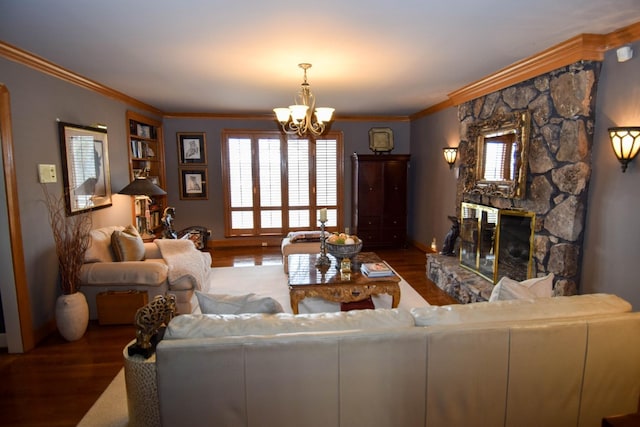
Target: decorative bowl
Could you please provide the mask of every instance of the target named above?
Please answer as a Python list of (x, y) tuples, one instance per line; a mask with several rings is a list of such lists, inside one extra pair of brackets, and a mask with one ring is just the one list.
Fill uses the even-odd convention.
[(326, 242), (325, 241), (327, 252), (332, 255), (337, 259), (337, 267), (339, 268), (341, 262), (343, 258), (351, 258), (356, 255), (360, 252), (363, 246), (363, 241), (359, 239), (356, 243), (352, 244), (338, 244)]

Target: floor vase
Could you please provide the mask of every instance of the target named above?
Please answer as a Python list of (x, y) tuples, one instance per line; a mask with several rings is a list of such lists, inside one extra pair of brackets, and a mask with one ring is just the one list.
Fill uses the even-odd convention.
[(66, 295), (61, 295), (57, 298), (55, 314), (57, 327), (61, 335), (68, 341), (74, 341), (80, 339), (85, 333), (88, 325), (89, 317), (89, 311), (86, 297), (80, 292)]

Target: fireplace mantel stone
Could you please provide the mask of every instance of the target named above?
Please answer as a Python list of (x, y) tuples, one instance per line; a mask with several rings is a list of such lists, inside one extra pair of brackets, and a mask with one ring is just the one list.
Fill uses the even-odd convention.
[[(554, 295), (573, 295), (579, 291), (581, 259), (589, 182), (591, 173), (591, 154), (595, 116), (594, 111), (598, 77), (601, 63), (597, 61), (581, 61), (482, 97), (469, 101), (458, 106), (459, 127), (461, 140), (458, 152), (460, 161), (456, 200), (458, 211), (463, 201), (504, 209), (522, 209), (536, 213), (534, 245), (534, 263), (532, 277), (538, 277), (551, 273), (555, 274)], [(469, 180), (475, 179), (477, 142), (469, 139), (468, 128), (473, 124), (500, 114), (523, 109), (530, 111), (532, 117), (526, 195), (524, 199), (513, 199), (465, 193)], [(450, 266), (457, 258), (443, 264)], [(446, 284), (449, 289), (458, 286)]]
[(442, 255), (434, 253), (426, 253), (426, 272), (427, 278), (433, 282), (448, 294), (453, 297), (461, 303), (468, 303), (485, 301), (489, 300), (493, 288), (493, 284), (475, 273), (468, 270), (461, 266), (458, 257)]

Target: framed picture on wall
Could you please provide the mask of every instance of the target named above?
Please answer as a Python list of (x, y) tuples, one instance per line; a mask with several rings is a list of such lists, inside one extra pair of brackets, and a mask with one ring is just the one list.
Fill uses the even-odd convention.
[(371, 128), (369, 132), (369, 136), (370, 140), (369, 142), (370, 150), (377, 154), (378, 153), (389, 152), (393, 150), (394, 146), (393, 136), (393, 132), (391, 128)]
[(180, 199), (187, 200), (204, 200), (208, 199), (208, 187), (207, 172), (206, 168), (180, 168)]
[(108, 207), (112, 205), (109, 163), (108, 154), (108, 142), (106, 129), (59, 122), (58, 124), (67, 214), (72, 215), (85, 211)]
[(207, 165), (206, 152), (206, 144), (205, 133), (177, 133), (178, 147), (178, 156), (180, 165)]

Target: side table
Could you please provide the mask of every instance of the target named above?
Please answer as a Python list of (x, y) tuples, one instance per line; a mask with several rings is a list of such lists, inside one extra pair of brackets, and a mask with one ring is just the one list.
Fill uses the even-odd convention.
[(132, 340), (123, 350), (126, 389), (129, 418), (129, 426), (133, 427), (138, 426), (161, 426), (160, 419), (156, 373), (156, 358), (155, 353), (147, 359), (140, 355), (129, 356), (128, 351), (128, 347), (137, 341)]

